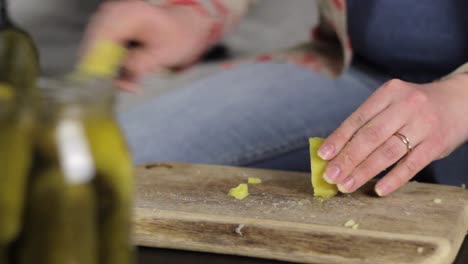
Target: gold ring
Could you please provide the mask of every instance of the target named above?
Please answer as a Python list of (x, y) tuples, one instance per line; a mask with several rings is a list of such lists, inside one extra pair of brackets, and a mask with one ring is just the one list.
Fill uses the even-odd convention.
[(411, 152), (413, 148), (408, 138), (402, 134), (397, 132), (397, 133), (393, 134), (397, 137), (405, 144), (407, 149), (407, 153), (410, 153)]

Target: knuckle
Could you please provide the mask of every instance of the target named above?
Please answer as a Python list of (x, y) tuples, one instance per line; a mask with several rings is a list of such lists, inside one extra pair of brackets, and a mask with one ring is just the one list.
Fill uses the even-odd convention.
[(344, 168), (353, 168), (357, 166), (358, 165), (357, 161), (354, 156), (350, 151), (344, 151), (342, 157), (342, 163), (344, 166)]
[(348, 136), (347, 138), (346, 135), (342, 130), (341, 128), (339, 129), (338, 129), (329, 136), (326, 143), (335, 145), (336, 146), (340, 146), (337, 148), (339, 148), (345, 144), (348, 140)]
[(384, 128), (380, 126), (372, 125), (368, 125), (370, 126), (366, 126), (364, 131), (363, 135), (367, 141), (372, 142), (372, 143), (379, 142), (382, 137), (384, 132)]
[(387, 89), (395, 90), (395, 89), (399, 90), (405, 88), (406, 84), (405, 82), (399, 79), (391, 79), (385, 83), (383, 87)]
[(366, 122), (366, 119), (364, 115), (360, 113), (355, 113), (351, 115), (347, 121), (348, 121), (348, 125), (352, 128), (359, 128), (363, 126)]
[(333, 140), (334, 139), (342, 141), (346, 141), (347, 140), (347, 136), (343, 130), (342, 129), (338, 129), (334, 134)]
[(360, 165), (353, 171), (353, 175), (355, 175), (355, 178), (357, 182), (359, 182), (363, 183), (369, 180), (373, 177), (375, 176), (374, 170), (375, 169), (372, 163), (364, 162), (364, 163)]
[(392, 142), (390, 143), (386, 143), (383, 148), (382, 150), (382, 154), (384, 158), (391, 161), (395, 161), (402, 157), (403, 153), (402, 152), (401, 146), (401, 142)]
[(398, 188), (402, 186), (408, 181), (405, 176), (405, 174), (394, 174), (393, 179), (395, 184), (394, 185), (398, 187)]
[(413, 91), (409, 93), (406, 99), (406, 102), (412, 107), (417, 107), (422, 105), (423, 104), (427, 103), (429, 99), (428, 95), (424, 92), (420, 90), (413, 90)]
[(419, 162), (413, 159), (408, 159), (402, 163), (402, 165), (404, 168), (406, 172), (405, 175), (415, 175), (420, 169)]

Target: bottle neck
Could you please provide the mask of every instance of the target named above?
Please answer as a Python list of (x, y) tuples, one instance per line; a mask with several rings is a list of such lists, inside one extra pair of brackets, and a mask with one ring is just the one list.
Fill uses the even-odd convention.
[(10, 22), (8, 8), (7, 0), (0, 0), (0, 28), (2, 27), (10, 24)]

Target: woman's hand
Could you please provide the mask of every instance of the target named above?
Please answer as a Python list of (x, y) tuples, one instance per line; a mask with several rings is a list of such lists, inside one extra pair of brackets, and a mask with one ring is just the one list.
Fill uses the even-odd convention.
[[(445, 80), (421, 85), (392, 79), (380, 88), (327, 138), (319, 150), (319, 155), (326, 160), (330, 160), (324, 176), (326, 182), (338, 184), (339, 190), (345, 193), (353, 192), (393, 164), (398, 163), (387, 175), (376, 184), (375, 191), (381, 197), (392, 193), (405, 184), (432, 161), (445, 157), (468, 139), (468, 74), (459, 74)], [(400, 133), (408, 138), (413, 149), (410, 153), (401, 139), (393, 134)]]
[(118, 86), (123, 89), (135, 92), (137, 80), (145, 73), (157, 71), (172, 67), (183, 67), (195, 62), (204, 51), (212, 44), (208, 41), (211, 28), (214, 22), (210, 16), (205, 16), (193, 8), (186, 6), (159, 6), (141, 1), (127, 0), (113, 1), (104, 3), (92, 19), (85, 35), (84, 52), (89, 48), (99, 39), (104, 39), (126, 44), (130, 42), (139, 43), (138, 47), (131, 49), (124, 64), (125, 76), (118, 81)]

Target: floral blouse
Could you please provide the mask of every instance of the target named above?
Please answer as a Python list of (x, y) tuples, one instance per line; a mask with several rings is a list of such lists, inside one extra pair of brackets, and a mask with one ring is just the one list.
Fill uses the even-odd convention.
[[(298, 64), (319, 73), (333, 77), (337, 77), (342, 73), (350, 66), (353, 56), (353, 51), (347, 29), (347, 23), (346, 0), (317, 0), (320, 17), (318, 25), (310, 30), (310, 41), (306, 43), (300, 43), (294, 47), (284, 50), (277, 51), (270, 54), (262, 54), (252, 58), (248, 58), (230, 62), (223, 66), (229, 67), (239, 63), (249, 63), (273, 61)], [(163, 5), (180, 5), (192, 7), (202, 14), (215, 18), (210, 32), (210, 36), (207, 40), (209, 45), (217, 42), (240, 21), (251, 5), (255, 3), (255, 0), (147, 0), (150, 2)], [(468, 63), (465, 63), (447, 76), (458, 73), (464, 72), (468, 72)]]

